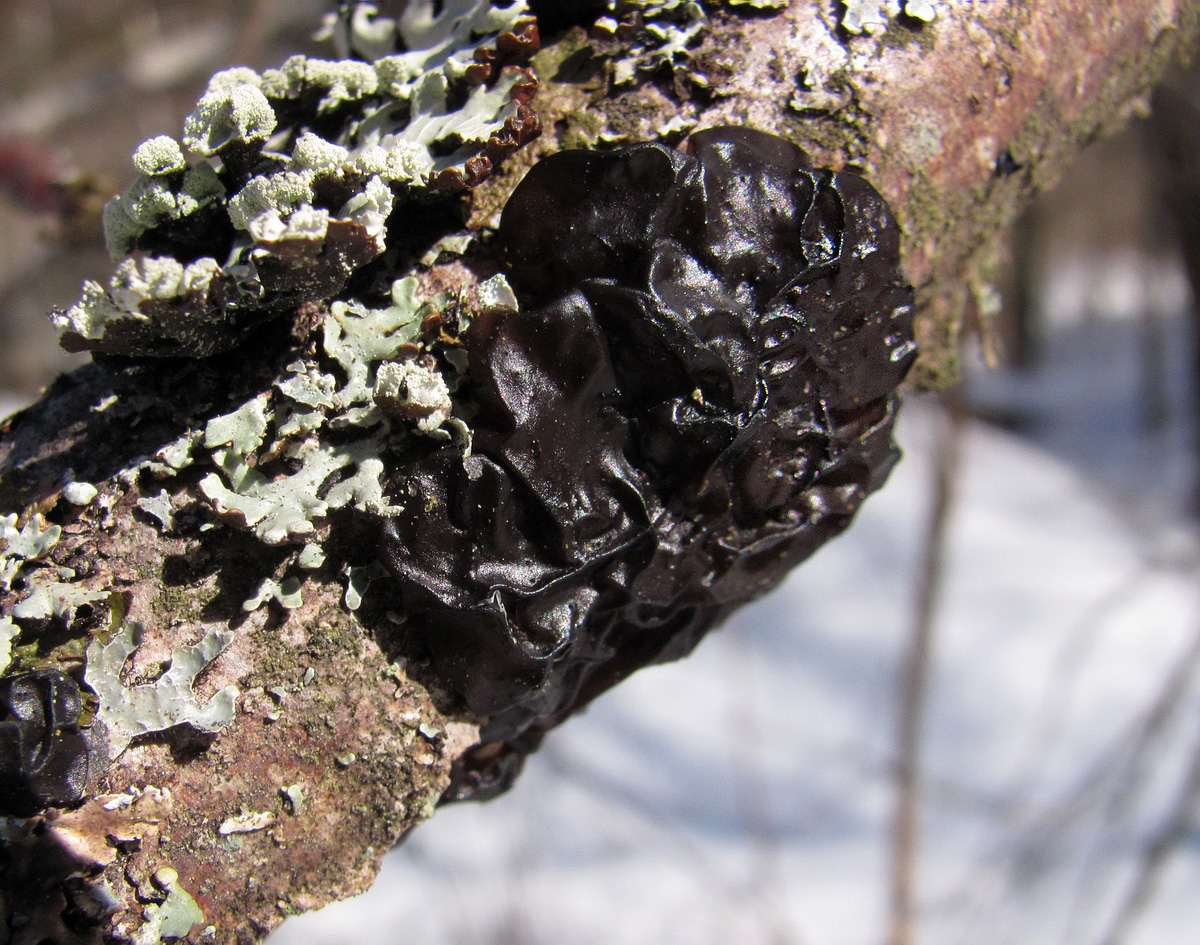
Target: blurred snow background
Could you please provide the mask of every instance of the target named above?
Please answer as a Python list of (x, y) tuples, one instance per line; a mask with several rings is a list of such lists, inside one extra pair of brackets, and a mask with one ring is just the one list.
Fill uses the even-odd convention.
[[(487, 804), (447, 807), (391, 855), (370, 894), (284, 923), (270, 945), (415, 942), (424, 945), (707, 945), (895, 945), (894, 877), (912, 881), (915, 945), (1189, 945), (1200, 942), (1200, 690), (1200, 632), (1191, 300), (1156, 213), (1152, 177), (1132, 133), (1098, 148), (1016, 239), (1035, 241), (1029, 353), (1017, 368), (967, 373), (967, 419), (952, 423), (938, 398), (910, 400), (899, 430), (906, 457), (848, 534), (823, 550), (771, 597), (744, 611), (686, 662), (644, 671), (551, 736), (510, 795)], [(44, 313), (77, 297), (80, 280), (109, 272), (96, 218), (102, 199), (133, 179), (127, 154), (146, 136), (175, 132), (211, 70), (235, 62), (265, 67), (299, 47), (323, 0), (112, 0), (6, 0), (0, 76), (0, 416), (18, 408), (74, 360), (57, 351)], [(930, 622), (918, 750), (900, 751), (897, 719), (904, 667), (911, 650), (939, 468), (957, 454)], [(917, 846), (898, 856), (893, 829), (901, 796), (916, 805)], [(77, 181), (68, 203), (44, 185), (63, 176)], [(900, 775), (915, 763), (919, 776), (906, 793)]]

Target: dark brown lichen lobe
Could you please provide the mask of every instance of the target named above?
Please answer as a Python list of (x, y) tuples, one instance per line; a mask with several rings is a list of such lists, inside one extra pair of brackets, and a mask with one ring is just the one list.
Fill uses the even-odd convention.
[(459, 778), (461, 794), (495, 789), (548, 728), (641, 665), (682, 655), (735, 608), (774, 587), (794, 565), (847, 525), (865, 496), (879, 487), (898, 456), (891, 437), (897, 389), (913, 360), (912, 291), (900, 272), (898, 231), (885, 202), (862, 177), (809, 167), (805, 153), (783, 139), (747, 128), (717, 128), (694, 134), (679, 151), (654, 143), (609, 152), (567, 151), (542, 160), (517, 188), (503, 212), (498, 238), (522, 310), (478, 319), (468, 333), (470, 368), (463, 394), (474, 407), (472, 456), (447, 445), (398, 471), (411, 500), (387, 525), (382, 554), (400, 584), (410, 620), (443, 677), (488, 724), (483, 736), (495, 745)]

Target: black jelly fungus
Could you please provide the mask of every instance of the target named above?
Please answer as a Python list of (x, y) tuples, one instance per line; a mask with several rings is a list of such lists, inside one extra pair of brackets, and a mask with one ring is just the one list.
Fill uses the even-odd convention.
[(72, 677), (52, 669), (0, 676), (0, 815), (28, 817), (48, 807), (72, 805), (82, 799), (88, 768), (86, 742), (78, 724), (82, 705), (79, 687)]
[(557, 32), (573, 25), (585, 25), (608, 12), (608, 0), (530, 0), (529, 6), (537, 20), (539, 28), (543, 33)]
[(847, 525), (864, 497), (881, 485), (898, 456), (891, 434), (899, 386), (913, 360), (912, 291), (900, 271), (898, 230), (884, 199), (861, 176), (810, 167), (806, 154), (786, 140), (751, 129), (726, 127), (695, 133), (680, 150), (649, 142), (611, 152), (569, 151), (548, 156), (531, 170), (504, 207), (498, 238), (522, 310), (478, 318), (468, 331), (469, 373), (459, 397), (474, 410), (472, 456), (448, 444), (396, 471), (409, 500), (385, 528), (381, 551), (403, 594), (408, 617), (446, 683), (486, 720), (485, 743), (456, 775), (455, 796), (485, 796), (503, 789), (546, 730), (645, 663), (681, 657), (735, 608), (776, 586), (791, 568)]

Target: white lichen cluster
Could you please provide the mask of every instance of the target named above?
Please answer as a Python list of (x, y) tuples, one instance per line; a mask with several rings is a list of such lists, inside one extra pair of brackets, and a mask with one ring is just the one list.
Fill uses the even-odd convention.
[(924, 22), (932, 22), (936, 16), (936, 4), (931, 0), (843, 0), (844, 9), (841, 18), (841, 26), (850, 33), (879, 34), (887, 30), (892, 20), (902, 14)]
[[(387, 221), (399, 200), (411, 199), (447, 173), (469, 181), (468, 163), (506, 134), (532, 81), (527, 71), (509, 66), (494, 74), (474, 53), (532, 20), (524, 0), (496, 8), (486, 0), (412, 0), (397, 21), (380, 16), (374, 4), (362, 3), (331, 19), (327, 30), (347, 57), (336, 61), (294, 55), (279, 68), (260, 73), (242, 66), (217, 72), (184, 124), (182, 142), (162, 135), (141, 144), (133, 158), (140, 175), (127, 192), (109, 202), (104, 214), (106, 241), (115, 259), (141, 249), (145, 258), (124, 261), (107, 284), (89, 280), (75, 306), (51, 316), (65, 348), (121, 354), (202, 356), (236, 344), (241, 323), (263, 317), (263, 309), (293, 310), (298, 303), (334, 298), (352, 271), (384, 251)], [(233, 226), (233, 246), (196, 259), (188, 244), (207, 228), (225, 234)], [(254, 165), (256, 173), (239, 177), (236, 168)], [(308, 278), (305, 270), (321, 270), (319, 278)], [(311, 129), (319, 121), (324, 137)]]
[(243, 603), (243, 609), (248, 612), (256, 610), (273, 598), (283, 609), (295, 609), (303, 605), (302, 586), (299, 578), (292, 576), (285, 579), (281, 582), (277, 582), (270, 578), (263, 579), (254, 594)]
[[(591, 29), (600, 35), (622, 36), (622, 49), (613, 62), (613, 85), (618, 88), (633, 85), (640, 77), (666, 68), (676, 70), (686, 66), (708, 23), (709, 13), (720, 7), (743, 13), (775, 12), (786, 8), (790, 0), (607, 0), (607, 14), (598, 18)], [(696, 122), (680, 119), (678, 128), (664, 129), (663, 134), (687, 131)], [(695, 85), (705, 86), (708, 80), (701, 74), (688, 71), (685, 77)]]
[(40, 572), (35, 572), (36, 577), (30, 582), (32, 586), (28, 594), (13, 607), (12, 616), (19, 619), (42, 620), (53, 616), (68, 625), (74, 621), (78, 609), (85, 605), (107, 601), (110, 592), (92, 590), (70, 581), (45, 580), (40, 578)]
[[(164, 135), (144, 143), (135, 151), (134, 164), (142, 173), (125, 193), (110, 200), (104, 209), (103, 218), (105, 238), (110, 254), (117, 259), (130, 252), (145, 232), (167, 222), (181, 220), (194, 214), (200, 209), (225, 199), (226, 189), (217, 172), (207, 161), (171, 166), (163, 164), (168, 150), (177, 151), (182, 163), (182, 152), (177, 142)], [(172, 148), (163, 147), (163, 142), (170, 142)]]

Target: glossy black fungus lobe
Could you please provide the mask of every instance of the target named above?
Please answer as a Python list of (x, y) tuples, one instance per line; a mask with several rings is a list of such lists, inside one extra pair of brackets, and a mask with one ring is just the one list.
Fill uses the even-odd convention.
[(561, 30), (573, 25), (585, 25), (608, 12), (609, 6), (607, 0), (530, 0), (529, 6), (537, 19), (540, 30), (545, 34)]
[(88, 768), (86, 743), (78, 724), (82, 705), (78, 684), (69, 676), (52, 669), (0, 676), (0, 815), (28, 817), (48, 807), (72, 805), (82, 799)]
[(881, 485), (898, 456), (891, 434), (898, 387), (913, 360), (912, 293), (899, 268), (898, 231), (885, 202), (861, 176), (810, 168), (803, 152), (783, 139), (745, 128), (717, 128), (692, 135), (683, 151), (648, 143), (612, 152), (570, 151), (552, 155), (533, 168), (504, 208), (498, 238), (523, 310), (476, 319), (468, 332), (469, 376), (461, 395), (473, 408), (474, 452), (467, 458), (448, 445), (398, 471), (410, 498), (384, 531), (383, 558), (400, 583), (409, 619), (448, 685), (487, 720), (484, 745), (458, 777), (458, 795), (486, 795), (502, 788), (546, 730), (643, 664), (680, 657), (735, 608), (777, 585), (790, 568), (847, 525), (864, 497)]

